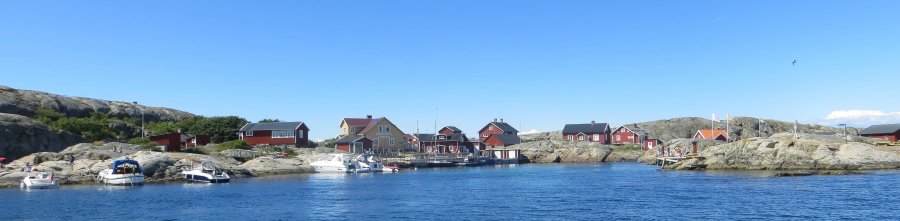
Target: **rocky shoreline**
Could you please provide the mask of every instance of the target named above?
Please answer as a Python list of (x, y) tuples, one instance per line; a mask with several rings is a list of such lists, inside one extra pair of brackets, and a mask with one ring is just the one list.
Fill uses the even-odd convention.
[[(122, 143), (108, 143), (97, 145), (82, 143), (70, 147), (60, 152), (38, 152), (4, 165), (5, 169), (0, 169), (0, 188), (7, 188), (18, 187), (18, 183), (27, 174), (20, 171), (30, 162), (34, 164), (33, 170), (42, 171), (52, 171), (60, 184), (90, 184), (97, 183), (95, 179), (98, 172), (109, 167), (112, 161), (126, 157), (140, 161), (147, 183), (167, 182), (181, 180), (180, 173), (182, 168), (187, 168), (205, 161), (211, 162), (236, 178), (253, 177), (273, 175), (314, 173), (314, 170), (302, 159), (308, 159), (310, 155), (325, 154), (334, 150), (329, 148), (308, 149), (300, 152), (300, 156), (288, 158), (278, 158), (271, 156), (256, 156), (244, 162), (239, 161), (222, 153), (208, 155), (187, 153), (156, 152), (143, 150), (140, 146)], [(74, 164), (70, 164), (66, 159), (70, 155), (75, 156)]]
[(863, 139), (861, 140), (845, 141), (841, 136), (826, 135), (781, 133), (765, 138), (750, 138), (703, 148), (700, 152), (702, 158), (689, 159), (666, 166), (665, 169), (689, 169), (689, 165), (704, 165), (707, 170), (774, 170), (797, 171), (844, 171), (894, 169), (900, 169), (900, 147), (892, 146), (876, 146)]

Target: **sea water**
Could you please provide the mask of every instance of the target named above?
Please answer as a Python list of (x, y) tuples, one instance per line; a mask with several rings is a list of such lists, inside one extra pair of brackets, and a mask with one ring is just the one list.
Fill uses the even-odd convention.
[(851, 219), (900, 220), (900, 171), (874, 171), (859, 175), (825, 175), (794, 177), (775, 177), (765, 172), (668, 171), (652, 166), (634, 163), (604, 163), (600, 164), (531, 164), (483, 167), (411, 169), (399, 173), (357, 174), (317, 174), (239, 179), (227, 184), (197, 184), (181, 183), (149, 184), (137, 187), (109, 187), (98, 185), (66, 185), (54, 190), (0, 189), (0, 220), (101, 220), (124, 219), (153, 220), (431, 220), (519, 220), (684, 219), (718, 220), (727, 219)]

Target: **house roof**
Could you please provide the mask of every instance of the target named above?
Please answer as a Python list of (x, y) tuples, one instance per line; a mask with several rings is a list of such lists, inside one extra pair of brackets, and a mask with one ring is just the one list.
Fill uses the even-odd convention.
[(702, 130), (698, 130), (697, 133), (701, 135), (703, 139), (711, 140), (721, 135), (728, 139), (729, 137), (726, 131), (724, 130), (716, 129), (718, 130), (708, 130), (704, 129)]
[(409, 134), (404, 134), (404, 138), (408, 140), (414, 139), (418, 138), (414, 136), (415, 135)]
[(344, 118), (344, 122), (345, 122), (351, 127), (363, 127), (368, 126), (373, 119), (369, 118)]
[(637, 125), (631, 124), (633, 125), (625, 125), (621, 126), (631, 131), (636, 134), (646, 136), (650, 133), (641, 128), (636, 126)]
[(522, 143), (521, 142), (521, 140), (519, 136), (514, 134), (494, 134), (496, 135), (492, 135), (492, 137), (496, 137), (499, 141), (505, 145), (509, 145)]
[(293, 130), (299, 127), (305, 123), (302, 122), (272, 122), (268, 123), (249, 123), (243, 126), (239, 131), (255, 131), (276, 130)]
[(885, 124), (881, 125), (873, 125), (865, 129), (858, 134), (862, 135), (866, 135), (885, 134), (897, 133), (900, 129), (900, 124)]
[(607, 123), (589, 123), (587, 124), (566, 124), (563, 130), (562, 134), (571, 134), (584, 133), (589, 134), (604, 133), (608, 132), (608, 127)]
[(355, 142), (361, 140), (368, 139), (367, 137), (361, 136), (349, 135), (351, 136), (346, 136), (342, 138), (335, 141), (335, 143), (346, 143)]
[(443, 128), (449, 129), (453, 132), (457, 133), (461, 133), (462, 131), (456, 127), (454, 126), (447, 126)]
[[(516, 133), (520, 132), (507, 123), (503, 122), (490, 122), (489, 125), (493, 124), (494, 125), (501, 130), (508, 133)], [(482, 130), (484, 129), (483, 127)]]
[(434, 138), (434, 134), (416, 134), (417, 139), (420, 141), (432, 141)]

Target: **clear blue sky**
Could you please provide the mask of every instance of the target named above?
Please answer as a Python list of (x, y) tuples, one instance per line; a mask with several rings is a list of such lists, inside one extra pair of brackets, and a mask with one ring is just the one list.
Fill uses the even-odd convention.
[(834, 110), (874, 110), (899, 119), (900, 103), (896, 99), (900, 70), (900, 1), (485, 1), (231, 1), (7, 1), (0, 3), (0, 84), (17, 88), (175, 108), (206, 116), (237, 115), (252, 121), (268, 118), (308, 122), (313, 139), (335, 136), (342, 117), (386, 116), (407, 132), (432, 130), (437, 106), (439, 126), (456, 125), (471, 135), (494, 117), (503, 118), (521, 130), (559, 131), (564, 124), (596, 121), (615, 125), (684, 116), (708, 117), (712, 113), (820, 122)]

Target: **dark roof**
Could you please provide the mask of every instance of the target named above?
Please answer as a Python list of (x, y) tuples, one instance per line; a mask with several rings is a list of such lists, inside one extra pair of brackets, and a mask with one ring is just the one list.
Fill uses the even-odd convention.
[(454, 126), (446, 126), (445, 128), (449, 129), (454, 132), (457, 133), (461, 133), (462, 131), (456, 127)]
[(899, 131), (900, 131), (900, 124), (884, 124), (882, 125), (873, 125), (865, 129), (861, 132), (858, 134), (863, 135), (887, 134), (895, 133)]
[(573, 134), (582, 133), (589, 134), (604, 133), (608, 132), (608, 127), (607, 123), (589, 123), (587, 124), (566, 124), (563, 130), (562, 134)]
[(359, 136), (349, 135), (351, 136), (346, 136), (342, 138), (335, 141), (335, 143), (346, 143), (355, 142), (359, 140), (365, 139), (369, 139), (363, 136)]
[(293, 130), (299, 127), (305, 123), (301, 122), (272, 122), (268, 123), (249, 123), (242, 127), (239, 131), (255, 131), (276, 130)]
[(647, 131), (635, 125), (625, 125), (621, 126), (624, 127), (629, 130), (639, 135), (646, 136), (650, 133)]
[(416, 134), (417, 137), (419, 141), (433, 141), (434, 137), (434, 134)]
[(507, 123), (503, 122), (492, 122), (489, 124), (493, 124), (494, 125), (505, 132), (510, 133), (516, 133), (520, 132)]
[(492, 135), (502, 142), (504, 145), (508, 145), (517, 144), (521, 143), (521, 140), (519, 136), (514, 134), (494, 134), (496, 135)]

